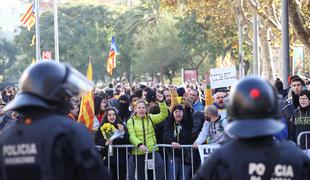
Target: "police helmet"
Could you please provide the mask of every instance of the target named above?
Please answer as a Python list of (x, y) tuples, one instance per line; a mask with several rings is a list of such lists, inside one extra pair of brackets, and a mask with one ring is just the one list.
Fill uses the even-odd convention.
[(68, 64), (58, 63), (51, 60), (47, 61), (41, 61), (35, 64), (29, 66), (23, 73), (20, 79), (19, 84), (19, 92), (14, 99), (14, 100), (4, 107), (3, 111), (13, 110), (19, 109), (30, 106), (33, 106), (45, 108), (51, 108), (52, 106), (56, 106), (65, 102), (69, 100), (71, 97), (81, 95), (93, 89), (93, 82), (89, 81), (86, 77), (79, 72)]
[(243, 79), (239, 82), (233, 87), (230, 95), (228, 104), (227, 108), (228, 112), (228, 123), (225, 127), (225, 131), (228, 135), (239, 138), (249, 138), (272, 135), (280, 131), (284, 128), (284, 124), (279, 121), (280, 117), (280, 112), (278, 100), (275, 92), (272, 86), (268, 82), (263, 79), (256, 77), (248, 77)]

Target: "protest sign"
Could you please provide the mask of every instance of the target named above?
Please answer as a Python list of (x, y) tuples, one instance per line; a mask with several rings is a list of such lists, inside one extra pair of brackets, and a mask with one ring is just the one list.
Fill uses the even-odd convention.
[(215, 150), (221, 146), (218, 144), (205, 144), (203, 145), (198, 145), (199, 155), (200, 153), (201, 164), (203, 164), (203, 163), (208, 156)]
[(235, 66), (232, 67), (224, 68), (211, 69), (210, 72), (210, 80), (211, 88), (214, 89), (214, 88), (227, 87), (232, 86), (237, 80), (237, 74)]

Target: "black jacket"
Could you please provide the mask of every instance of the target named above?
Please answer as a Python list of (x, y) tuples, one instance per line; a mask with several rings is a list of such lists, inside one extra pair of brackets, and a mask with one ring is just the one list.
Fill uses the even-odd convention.
[(247, 180), (252, 178), (261, 179), (280, 179), (303, 180), (310, 179), (310, 160), (305, 154), (292, 143), (285, 141), (274, 141), (271, 135), (267, 137), (264, 137), (251, 139), (235, 140), (230, 141), (220, 148), (214, 151), (197, 173), (195, 179), (198, 180)]
[[(310, 131), (310, 106), (306, 107), (308, 108), (303, 108), (299, 107), (295, 110), (294, 115), (293, 123), (294, 123), (293, 133), (294, 137), (294, 142), (298, 143), (297, 142), (298, 135), (302, 132), (306, 131)], [(301, 139), (301, 144), (300, 144), (302, 149), (310, 148), (310, 137), (308, 134), (307, 141), (308, 148), (307, 146), (306, 148), (306, 140), (305, 136), (302, 136)]]
[[(179, 124), (182, 128), (178, 133), (178, 129), (177, 131), (178, 124), (177, 124), (171, 119), (173, 115), (174, 114), (171, 114), (170, 119), (167, 121), (166, 122), (164, 130), (164, 141), (166, 144), (170, 144), (173, 142), (177, 142), (181, 144), (182, 145), (187, 145), (192, 144), (192, 139), (191, 132), (193, 124), (193, 122), (191, 112), (191, 108), (189, 107), (187, 108), (185, 108), (183, 118), (181, 122)], [(176, 149), (178, 150), (175, 150), (175, 156), (181, 157), (181, 153), (182, 153), (180, 149)], [(169, 151), (169, 153), (172, 153), (172, 151)]]
[(74, 180), (85, 179), (93, 180), (105, 178), (110, 179), (106, 168), (104, 167), (96, 148), (85, 126), (53, 111), (29, 107), (24, 117), (2, 132), (0, 139), (0, 162), (7, 162), (5, 163), (0, 163), (0, 179), (16, 179), (49, 180)]
[[(108, 146), (105, 146), (106, 140), (103, 136), (101, 130), (101, 126), (104, 124), (102, 123), (100, 127), (98, 129), (95, 135), (95, 144), (100, 146), (104, 147), (104, 148), (100, 150), (102, 158), (105, 159), (109, 158), (108, 157)], [(120, 145), (129, 144), (129, 136), (128, 131), (125, 125), (123, 124), (124, 125), (125, 133), (123, 137), (124, 138), (117, 138), (113, 140), (113, 145)], [(119, 164), (125, 164), (126, 162), (126, 149), (124, 148), (119, 148)], [(113, 156), (110, 157), (110, 162), (113, 164), (117, 164), (117, 149), (115, 148), (113, 148)], [(112, 125), (117, 129), (117, 123), (116, 123)], [(130, 152), (129, 148), (128, 151), (129, 152)]]

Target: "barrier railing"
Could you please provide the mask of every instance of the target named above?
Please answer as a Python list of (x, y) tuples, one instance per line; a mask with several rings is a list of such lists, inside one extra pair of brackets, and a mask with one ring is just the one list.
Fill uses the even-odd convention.
[[(310, 131), (305, 131), (300, 133), (299, 133), (297, 137), (297, 143), (300, 148), (306, 153), (309, 158), (310, 158), (310, 148), (308, 144), (308, 135), (310, 139)], [(304, 139), (304, 143), (302, 142), (302, 138), (305, 137)]]
[[(175, 175), (182, 176), (182, 180), (187, 180), (194, 177), (194, 154), (194, 150), (192, 145), (180, 145), (179, 152), (178, 156), (176, 156), (176, 149), (174, 149), (172, 145), (164, 144), (158, 144), (153, 148), (152, 152), (146, 153), (144, 159), (144, 174), (145, 180), (148, 180), (148, 171), (152, 171), (153, 176), (153, 180), (156, 180), (156, 153), (157, 153), (156, 149), (162, 149), (163, 174), (164, 180), (174, 180), (179, 178)], [(138, 175), (138, 155), (132, 155), (132, 149), (136, 146), (130, 145), (112, 145), (113, 153), (109, 153), (105, 160), (106, 160), (109, 171), (111, 171), (111, 160), (112, 156), (116, 157), (117, 167), (119, 167), (120, 161), (120, 157), (119, 159), (121, 149), (125, 149), (126, 173), (126, 179), (129, 180), (137, 179)], [(169, 179), (167, 172), (168, 168), (167, 167), (171, 168), (171, 161), (172, 163), (172, 168), (173, 178)], [(117, 168), (115, 177), (112, 178), (120, 180), (120, 174), (125, 172), (120, 172), (119, 168)], [(182, 171), (181, 173), (176, 174), (176, 166), (178, 163), (178, 167), (181, 167)], [(109, 147), (96, 146), (100, 150), (104, 150), (102, 149), (108, 150)], [(190, 167), (190, 171), (185, 171), (185, 168), (187, 168)], [(137, 154), (137, 148), (135, 148), (135, 154)], [(214, 150), (206, 150), (210, 152)], [(151, 158), (147, 157), (151, 154)], [(170, 173), (170, 177), (171, 177), (171, 170)], [(170, 160), (168, 163), (168, 159)], [(187, 155), (184, 154), (187, 153)], [(179, 159), (179, 161), (176, 160)]]
[[(172, 151), (172, 156), (173, 170), (173, 174), (174, 180), (177, 178), (176, 175), (176, 163), (175, 150), (176, 150), (172, 145), (164, 144), (157, 144), (153, 149), (152, 155), (153, 153), (153, 159), (155, 159), (155, 149), (159, 148), (163, 148), (163, 153), (164, 171), (164, 176), (165, 180), (167, 180), (167, 167), (166, 152), (167, 154), (166, 148), (170, 148)], [(189, 148), (190, 150), (190, 162), (192, 178), (193, 178), (194, 173), (193, 152), (193, 146), (191, 145), (181, 145), (180, 144), (179, 149), (181, 149), (181, 160), (182, 172), (182, 176), (183, 180), (186, 180), (185, 171), (185, 167), (184, 154), (185, 156), (184, 150), (185, 148)], [(154, 166), (153, 173), (153, 179), (156, 179), (156, 166)], [(187, 178), (189, 178), (188, 176)]]

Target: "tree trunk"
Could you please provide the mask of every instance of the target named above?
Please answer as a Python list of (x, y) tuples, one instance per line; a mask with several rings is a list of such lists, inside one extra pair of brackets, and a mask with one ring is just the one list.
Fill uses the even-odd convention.
[(296, 1), (297, 0), (290, 0), (289, 3), (289, 15), (290, 21), (294, 30), (294, 31), (298, 38), (309, 51), (310, 51), (310, 30), (302, 20), (301, 14), (297, 4)]
[(260, 34), (260, 39), (259, 37), (260, 43), (260, 59), (262, 71), (261, 75), (265, 78), (270, 80), (273, 79), (272, 76), (273, 72), (272, 74), (271, 61), (270, 51), (269, 44), (267, 38), (267, 28), (261, 28), (259, 32)]

